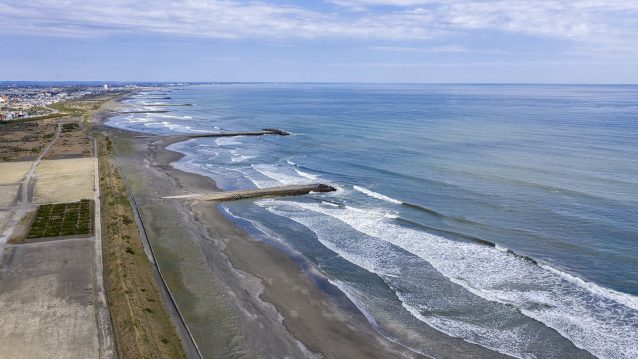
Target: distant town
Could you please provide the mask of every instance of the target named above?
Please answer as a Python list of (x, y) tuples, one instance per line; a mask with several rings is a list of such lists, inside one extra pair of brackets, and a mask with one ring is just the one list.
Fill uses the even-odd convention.
[(0, 121), (6, 121), (54, 115), (60, 112), (54, 105), (59, 102), (76, 99), (85, 96), (102, 94), (114, 90), (119, 90), (125, 88), (134, 88), (138, 86), (134, 85), (113, 85), (109, 84), (91, 85), (48, 85), (18, 84), (4, 84), (4, 86), (0, 86)]
[(124, 90), (131, 90), (143, 88), (154, 88), (158, 86), (175, 87), (190, 85), (231, 85), (237, 83), (231, 82), (137, 82), (133, 83), (117, 82), (102, 83), (98, 82), (60, 82), (0, 81), (0, 121), (7, 121), (25, 119), (33, 119), (59, 117), (65, 115), (63, 106), (56, 106), (56, 104), (85, 97), (96, 96)]

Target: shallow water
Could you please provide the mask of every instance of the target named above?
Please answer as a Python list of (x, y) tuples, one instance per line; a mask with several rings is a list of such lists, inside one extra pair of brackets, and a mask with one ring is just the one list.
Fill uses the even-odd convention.
[(339, 286), (383, 333), (411, 346), (397, 327), (415, 328), (426, 324), (448, 334), (517, 357), (577, 357), (579, 347), (601, 358), (638, 358), (638, 199), (638, 86), (435, 85), (373, 85), (260, 84), (180, 87), (161, 91), (171, 97), (160, 102), (193, 106), (158, 107), (158, 91), (139, 94), (127, 101), (135, 110), (167, 109), (168, 113), (124, 114), (111, 119), (111, 125), (156, 133), (245, 130), (273, 127), (292, 132), (292, 136), (201, 138), (173, 146), (187, 155), (179, 166), (212, 176), (224, 190), (298, 183), (327, 182), (339, 188), (335, 193), (227, 204), (223, 207), (234, 216), (247, 219), (262, 234), (285, 242), (310, 259)]

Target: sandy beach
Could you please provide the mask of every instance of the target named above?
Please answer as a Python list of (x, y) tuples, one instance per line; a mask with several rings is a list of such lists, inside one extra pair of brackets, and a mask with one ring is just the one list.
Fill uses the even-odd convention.
[[(319, 353), (326, 357), (421, 357), (381, 337), (353, 307), (350, 312), (342, 310), (325, 294), (319, 290), (308, 275), (301, 271), (298, 265), (285, 254), (251, 238), (218, 212), (215, 202), (186, 203), (175, 200), (158, 200), (161, 194), (187, 191), (192, 192), (215, 189), (213, 181), (205, 177), (175, 170), (169, 164), (181, 156), (162, 148), (175, 140), (151, 144), (148, 139), (134, 138), (119, 130), (113, 138), (117, 153), (124, 154), (117, 161), (130, 189), (134, 192), (152, 244), (169, 286), (201, 350), (205, 357), (249, 356), (270, 357), (310, 357)], [(138, 166), (149, 153), (146, 166)], [(145, 154), (149, 144), (152, 150)]]
[[(420, 353), (393, 342), (379, 333), (349, 299), (333, 285), (308, 261), (281, 243), (266, 243), (255, 239), (222, 214), (214, 201), (187, 201), (161, 198), (170, 195), (218, 191), (213, 180), (202, 175), (180, 171), (171, 165), (184, 155), (165, 149), (172, 144), (188, 139), (184, 137), (154, 137), (101, 125), (98, 130), (108, 135), (113, 142), (116, 154), (115, 160), (129, 189), (135, 195), (142, 219), (167, 284), (198, 346), (204, 357), (264, 357), (268, 358), (297, 357), (354, 358), (417, 358), (433, 356), (456, 358), (494, 358), (502, 355), (482, 347), (449, 337), (433, 329), (423, 336), (414, 337), (412, 342), (426, 345), (433, 351)], [(113, 112), (107, 111), (97, 115), (98, 122), (104, 122)]]

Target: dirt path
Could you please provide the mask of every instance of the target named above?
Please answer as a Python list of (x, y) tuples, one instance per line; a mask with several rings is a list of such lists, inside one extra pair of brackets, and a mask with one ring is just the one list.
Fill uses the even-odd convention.
[(117, 356), (115, 347), (113, 329), (106, 296), (104, 281), (104, 274), (102, 248), (102, 238), (101, 215), (100, 210), (101, 206), (100, 199), (100, 182), (99, 167), (97, 149), (97, 140), (93, 138), (95, 165), (95, 175), (94, 214), (95, 222), (94, 226), (95, 230), (95, 252), (96, 292), (96, 319), (98, 328), (99, 346), (99, 354), (101, 359), (106, 358), (116, 358)]
[(27, 207), (31, 202), (29, 192), (31, 185), (31, 180), (36, 169), (42, 160), (53, 146), (60, 136), (62, 127), (62, 123), (58, 123), (55, 135), (53, 139), (33, 163), (29, 171), (25, 177), (25, 179), (21, 188), (20, 202), (22, 206)]
[(3, 257), (4, 249), (8, 239), (13, 235), (16, 227), (27, 212), (33, 209), (33, 208), (29, 194), (31, 187), (31, 181), (37, 167), (58, 139), (61, 133), (62, 124), (58, 122), (58, 124), (54, 138), (50, 142), (33, 162), (21, 185), (19, 195), (18, 205), (14, 209), (13, 216), (6, 226), (6, 230), (0, 237), (0, 261)]

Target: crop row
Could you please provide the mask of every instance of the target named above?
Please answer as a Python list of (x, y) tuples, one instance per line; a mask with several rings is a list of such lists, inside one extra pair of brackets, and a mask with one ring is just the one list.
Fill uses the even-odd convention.
[(50, 204), (41, 205), (37, 211), (28, 234), (26, 238), (36, 238), (92, 234), (93, 227), (93, 210), (92, 201), (88, 200), (81, 200), (83, 201), (71, 203)]

